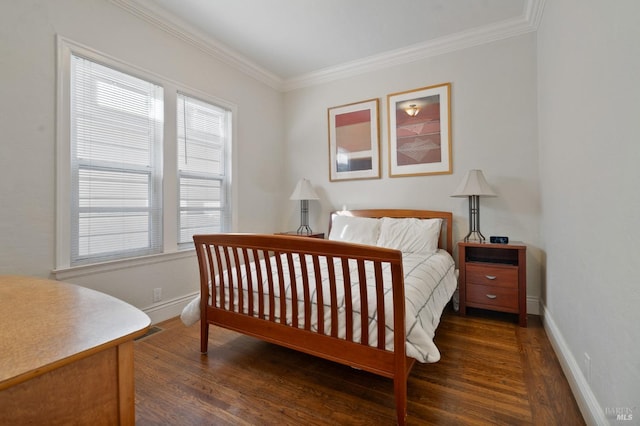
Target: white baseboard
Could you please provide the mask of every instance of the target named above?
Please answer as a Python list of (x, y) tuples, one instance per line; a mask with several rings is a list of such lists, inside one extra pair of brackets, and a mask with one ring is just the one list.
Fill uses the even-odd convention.
[(146, 308), (142, 309), (150, 318), (152, 324), (154, 324), (173, 318), (180, 315), (184, 307), (195, 297), (199, 295), (199, 291), (173, 299), (158, 303)]
[(609, 425), (609, 421), (607, 420), (601, 407), (591, 389), (578, 363), (569, 348), (560, 331), (557, 327), (550, 313), (546, 308), (543, 302), (539, 303), (542, 313), (544, 327), (570, 386), (577, 403), (587, 425)]
[(540, 315), (540, 299), (536, 297), (527, 297), (527, 314)]

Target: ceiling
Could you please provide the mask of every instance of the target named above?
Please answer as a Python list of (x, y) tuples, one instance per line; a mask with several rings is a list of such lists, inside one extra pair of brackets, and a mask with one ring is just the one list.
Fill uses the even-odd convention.
[(206, 49), (215, 55), (270, 84), (285, 89), (303, 85), (318, 79), (328, 78), (337, 73), (361, 72), (362, 68), (379, 67), (389, 63), (406, 62), (534, 30), (543, 0), (111, 0), (116, 4)]

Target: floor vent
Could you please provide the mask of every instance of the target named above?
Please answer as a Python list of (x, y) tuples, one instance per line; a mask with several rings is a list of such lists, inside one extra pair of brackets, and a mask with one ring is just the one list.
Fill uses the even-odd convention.
[(154, 334), (164, 331), (164, 329), (160, 327), (156, 326), (151, 326), (147, 332), (143, 335), (135, 339), (137, 341), (139, 341), (149, 337)]

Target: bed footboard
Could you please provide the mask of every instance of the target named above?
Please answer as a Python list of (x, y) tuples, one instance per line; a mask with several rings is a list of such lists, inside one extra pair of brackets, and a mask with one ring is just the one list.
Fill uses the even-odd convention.
[(290, 348), (394, 379), (398, 424), (404, 424), (406, 416), (406, 380), (414, 360), (406, 358), (405, 339), (405, 302), (401, 251), (318, 239), (279, 235), (233, 234), (194, 235), (200, 271), (201, 293), (201, 352), (207, 352), (209, 325), (213, 324)]

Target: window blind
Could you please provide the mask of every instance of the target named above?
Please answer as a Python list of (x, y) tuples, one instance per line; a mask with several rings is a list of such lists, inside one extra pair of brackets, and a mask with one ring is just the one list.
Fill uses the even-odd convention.
[(161, 252), (162, 247), (161, 200), (161, 154), (163, 127), (163, 88), (155, 84), (77, 56), (71, 55), (71, 178), (72, 182), (71, 201), (71, 265)]
[(228, 207), (226, 197), (226, 148), (228, 144), (228, 110), (178, 92), (177, 124), (179, 199), (179, 230), (178, 241), (180, 245), (192, 244), (192, 235), (197, 234), (218, 233), (226, 230), (227, 215)]

